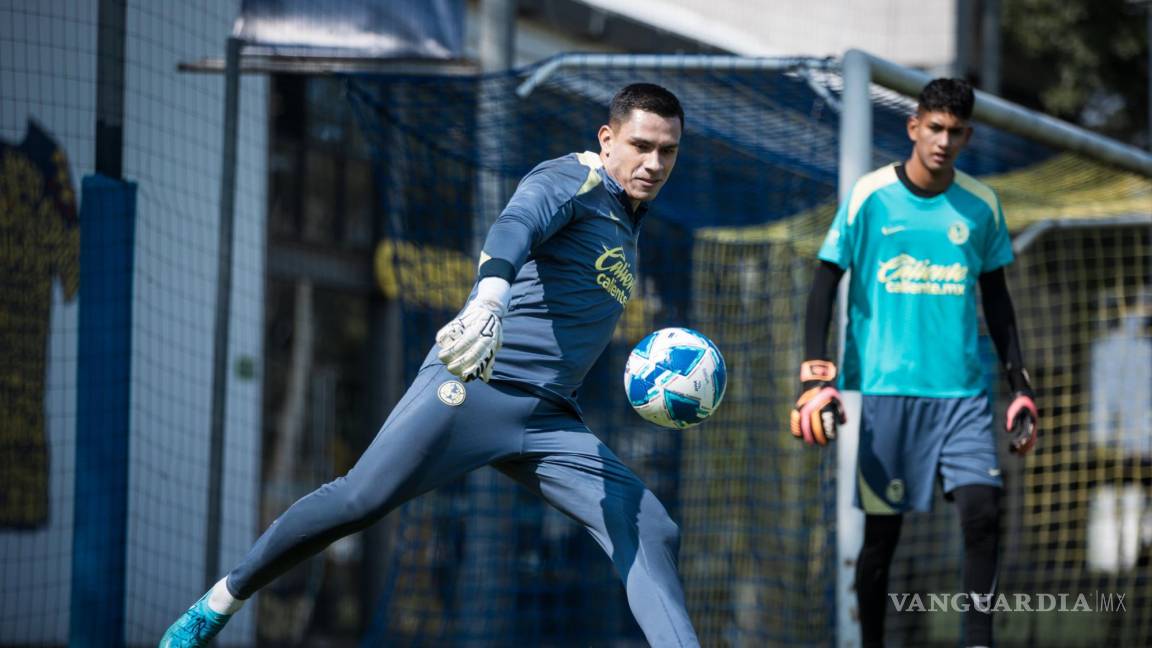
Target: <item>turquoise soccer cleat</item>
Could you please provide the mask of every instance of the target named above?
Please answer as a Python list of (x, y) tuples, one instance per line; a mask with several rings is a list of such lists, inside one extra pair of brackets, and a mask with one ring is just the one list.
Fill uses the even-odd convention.
[(188, 609), (165, 633), (159, 642), (159, 648), (201, 648), (207, 645), (225, 625), (232, 615), (218, 613), (210, 609), (207, 601), (210, 590)]

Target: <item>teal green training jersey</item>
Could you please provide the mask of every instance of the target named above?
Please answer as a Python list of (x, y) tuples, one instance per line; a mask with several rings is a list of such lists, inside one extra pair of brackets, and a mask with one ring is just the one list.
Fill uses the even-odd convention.
[(849, 321), (841, 369), (842, 388), (870, 394), (950, 398), (972, 396), (984, 391), (978, 345), (977, 288), (979, 275), (1010, 263), (1014, 258), (1001, 206), (993, 189), (957, 170), (949, 189), (932, 197), (916, 196), (899, 178), (894, 164), (862, 176), (841, 206), (817, 256), (849, 271), (848, 307)]

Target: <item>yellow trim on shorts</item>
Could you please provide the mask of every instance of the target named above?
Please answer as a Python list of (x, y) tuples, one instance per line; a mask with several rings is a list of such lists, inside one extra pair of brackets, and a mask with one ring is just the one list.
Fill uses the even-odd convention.
[(858, 481), (858, 485), (861, 507), (866, 514), (897, 514), (901, 512), (894, 508), (872, 490), (865, 480), (862, 470), (858, 467), (857, 471)]

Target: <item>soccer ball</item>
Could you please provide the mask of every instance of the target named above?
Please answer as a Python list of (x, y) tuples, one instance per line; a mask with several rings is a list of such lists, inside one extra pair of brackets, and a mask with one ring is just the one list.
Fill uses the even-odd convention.
[(640, 341), (630, 353), (624, 373), (624, 386), (631, 405), (643, 419), (664, 427), (681, 429), (698, 424), (713, 413), (723, 399), (726, 383), (726, 370), (723, 358), (715, 344), (705, 336), (691, 329), (674, 327), (657, 330)]

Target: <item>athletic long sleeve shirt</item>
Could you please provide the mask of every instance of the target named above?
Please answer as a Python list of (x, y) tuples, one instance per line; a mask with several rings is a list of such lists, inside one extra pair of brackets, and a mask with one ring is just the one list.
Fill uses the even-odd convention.
[[(578, 412), (574, 397), (588, 371), (609, 343), (618, 320), (635, 287), (637, 243), (640, 222), (647, 208), (643, 203), (634, 211), (624, 190), (603, 170), (599, 156), (591, 152), (575, 153), (541, 163), (522, 179), (513, 196), (487, 235), (480, 261), (503, 258), (516, 269), (507, 313), (503, 321), (503, 345), (496, 357), (492, 380), (515, 383), (545, 397), (561, 400)], [(435, 346), (424, 363), (437, 363)]]
[(958, 170), (948, 190), (930, 197), (916, 195), (899, 178), (896, 165), (889, 165), (866, 175), (855, 184), (848, 200), (843, 201), (818, 255), (820, 259), (852, 271), (848, 294), (849, 323), (841, 372), (843, 387), (868, 394), (952, 398), (976, 395), (985, 389), (977, 339), (978, 328), (976, 290), (978, 277), (1013, 262), (1013, 253), (999, 199), (992, 189)]

